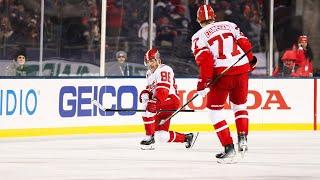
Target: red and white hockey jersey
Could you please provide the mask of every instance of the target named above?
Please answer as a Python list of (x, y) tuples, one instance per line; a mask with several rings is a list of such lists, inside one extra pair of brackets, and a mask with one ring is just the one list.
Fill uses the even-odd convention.
[[(222, 21), (220, 22), (215, 22), (207, 25), (194, 34), (192, 38), (192, 49), (195, 59), (197, 63), (200, 68), (200, 74), (201, 78), (207, 77), (208, 78), (212, 78), (212, 73), (216, 74), (220, 74), (223, 70), (235, 63), (245, 52), (251, 49), (251, 44), (247, 38), (243, 35), (238, 27), (233, 23), (226, 21)], [(253, 56), (251, 52), (226, 72), (226, 75), (242, 74), (250, 71), (251, 69), (249, 63)], [(213, 70), (207, 69), (212, 68)]]
[(160, 101), (161, 102), (165, 101), (169, 96), (175, 96), (179, 99), (177, 95), (177, 91), (174, 77), (174, 73), (171, 67), (167, 65), (163, 64), (161, 64), (153, 73), (149, 70), (147, 71), (146, 75), (148, 86), (147, 84), (147, 89), (149, 89), (152, 93), (152, 98), (154, 98)]

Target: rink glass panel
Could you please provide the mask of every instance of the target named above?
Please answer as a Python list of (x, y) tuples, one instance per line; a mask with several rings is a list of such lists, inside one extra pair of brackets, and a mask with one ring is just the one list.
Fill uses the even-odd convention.
[[(93, 76), (100, 75), (100, 46), (101, 24), (101, 0), (80, 0), (52, 1), (44, 0), (44, 25), (43, 48), (43, 76)], [(197, 77), (199, 72), (190, 49), (191, 43), (191, 37), (200, 27), (196, 21), (196, 12), (200, 1), (195, 0), (187, 1), (172, 0), (171, 3), (158, 1), (154, 1), (153, 18), (155, 29), (151, 36), (153, 40), (153, 47), (159, 48), (164, 63), (172, 66), (177, 77)], [(121, 50), (126, 51), (130, 70), (130, 76), (144, 76), (146, 69), (143, 65), (143, 57), (148, 48), (144, 24), (149, 21), (149, 1), (141, 0), (122, 0), (114, 1), (108, 0), (107, 5), (105, 63), (116, 61), (115, 53)], [(11, 62), (14, 55), (21, 46), (26, 47), (27, 62), (30, 66), (29, 76), (39, 75), (40, 35), (41, 0), (34, 1), (1, 1), (0, 6), (1, 27), (0, 40), (0, 68), (2, 76), (6, 66)], [(313, 64), (315, 77), (318, 75), (319, 64), (317, 60), (319, 56), (319, 36), (317, 32), (319, 28), (319, 8), (319, 1), (305, 0), (307, 1), (274, 1), (274, 38), (273, 65), (278, 64), (283, 52), (292, 46), (298, 35), (303, 34), (308, 35), (314, 58)], [(217, 21), (226, 20), (236, 23), (242, 31), (251, 41), (254, 46), (254, 53), (259, 59), (256, 70), (252, 72), (250, 76), (261, 77), (267, 75), (269, 47), (269, 26), (270, 10), (269, 1), (243, 1), (239, 2), (211, 1), (212, 6), (217, 16)]]
[[(197, 10), (199, 5), (198, 1), (180, 1), (182, 2), (177, 1), (177, 3), (172, 5), (174, 7), (165, 9), (165, 10), (160, 6), (155, 5), (154, 14), (154, 20), (157, 24), (157, 35), (155, 43), (156, 47), (159, 47), (165, 63), (172, 66), (177, 76), (182, 77), (197, 77), (198, 73), (198, 68), (194, 61), (194, 57), (191, 50), (191, 36), (201, 28), (196, 19)], [(259, 59), (257, 69), (250, 75), (255, 76), (265, 76), (267, 72), (266, 57), (267, 40), (268, 36), (262, 32), (266, 32), (265, 22), (263, 18), (263, 4), (255, 1), (243, 2), (212, 1), (211, 3), (216, 15), (216, 21), (229, 21), (238, 25), (241, 30), (251, 41), (254, 47), (253, 51)], [(167, 13), (157, 13), (157, 12), (165, 11)]]

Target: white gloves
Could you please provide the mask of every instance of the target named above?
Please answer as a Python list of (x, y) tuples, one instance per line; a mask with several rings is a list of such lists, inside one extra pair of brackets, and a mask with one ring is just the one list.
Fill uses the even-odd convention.
[(146, 89), (142, 91), (139, 96), (139, 101), (144, 104), (146, 104), (149, 99), (150, 97), (151, 99), (151, 92), (148, 90)]
[(197, 92), (198, 95), (202, 97), (205, 97), (208, 93), (210, 90), (209, 88), (205, 88), (205, 89), (198, 91)]
[(142, 94), (141, 95), (141, 101), (144, 105), (145, 104), (148, 102), (149, 98), (149, 94), (148, 93), (144, 93)]

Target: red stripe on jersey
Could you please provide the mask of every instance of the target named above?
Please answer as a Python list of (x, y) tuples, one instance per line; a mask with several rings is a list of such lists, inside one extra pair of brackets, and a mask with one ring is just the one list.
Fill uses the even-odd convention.
[(156, 86), (158, 87), (162, 86), (165, 87), (170, 88), (170, 84), (168, 83), (157, 83)]
[[(246, 63), (246, 64), (238, 66), (234, 66), (229, 69), (229, 70), (225, 72), (225, 75), (234, 75), (246, 73), (251, 71), (251, 69), (249, 63)], [(228, 67), (215, 67), (215, 73), (220, 74)]]
[(204, 48), (196, 49), (194, 51), (194, 55), (195, 57), (199, 56), (202, 52), (209, 51), (210, 52), (209, 48), (207, 47), (202, 47)]

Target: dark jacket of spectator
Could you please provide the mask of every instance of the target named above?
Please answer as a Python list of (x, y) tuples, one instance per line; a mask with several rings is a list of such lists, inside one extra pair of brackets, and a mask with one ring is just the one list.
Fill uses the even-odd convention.
[(23, 48), (18, 51), (12, 63), (7, 66), (5, 71), (6, 76), (26, 76), (27, 74), (27, 66), (25, 65), (26, 57), (25, 53), (25, 49)]

